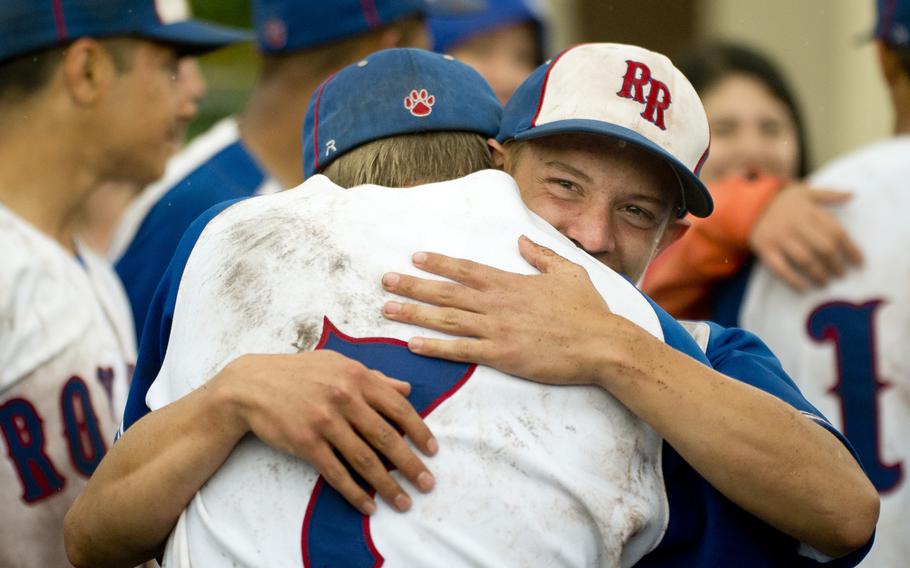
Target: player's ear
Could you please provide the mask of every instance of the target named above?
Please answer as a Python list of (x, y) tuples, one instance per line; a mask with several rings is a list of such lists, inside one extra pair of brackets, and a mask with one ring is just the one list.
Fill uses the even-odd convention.
[(687, 217), (680, 219), (674, 217), (670, 220), (659, 241), (655, 253), (655, 257), (672, 244), (681, 238), (691, 228), (691, 221)]
[(90, 38), (82, 38), (77, 40), (66, 49), (61, 65), (64, 83), (72, 100), (79, 106), (88, 106), (94, 104), (100, 97), (115, 71), (110, 54), (103, 47), (100, 43)]
[(496, 169), (505, 170), (505, 151), (502, 145), (494, 139), (491, 138), (487, 140), (487, 144), (490, 150), (493, 165)]

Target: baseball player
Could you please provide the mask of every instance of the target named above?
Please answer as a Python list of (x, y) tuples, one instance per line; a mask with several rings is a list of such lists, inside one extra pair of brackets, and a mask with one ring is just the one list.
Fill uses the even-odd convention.
[(910, 298), (907, 286), (910, 264), (902, 236), (907, 231), (902, 206), (910, 203), (907, 181), (910, 170), (905, 159), (910, 149), (910, 97), (906, 88), (910, 83), (910, 33), (910, 1), (886, 2), (878, 2), (877, 38), (879, 59), (896, 111), (895, 136), (859, 149), (828, 164), (810, 178), (815, 184), (851, 191), (855, 196), (846, 204), (831, 211), (860, 246), (866, 260), (864, 267), (821, 289), (798, 295), (761, 264), (751, 274), (741, 312), (742, 325), (765, 337), (804, 392), (839, 426), (855, 447), (872, 482), (881, 494), (881, 513), (875, 545), (863, 565), (878, 567), (904, 566), (910, 553), (905, 527), (910, 520), (910, 495), (905, 470), (910, 453), (906, 430), (910, 415), (907, 344), (910, 339)]
[[(811, 560), (797, 560), (798, 538), (835, 556), (866, 544), (874, 521), (876, 500), (857, 464), (844, 456), (845, 448), (812, 421), (835, 433), (790, 384), (769, 352), (750, 335), (702, 326), (698, 335), (709, 355), (726, 372), (744, 382), (733, 381), (685, 358), (666, 363), (667, 354), (652, 350), (648, 359), (665, 363), (642, 370), (635, 382), (642, 384), (645, 395), (627, 405), (653, 424), (685, 455), (686, 462), (669, 445), (663, 448), (663, 466), (670, 509), (670, 525), (656, 550), (642, 561), (655, 565), (717, 565), (746, 559), (754, 565), (788, 565)], [(698, 214), (707, 214), (710, 203), (693, 172), (708, 140), (704, 122), (670, 122), (676, 143), (691, 137), (684, 155), (687, 166), (674, 157), (675, 169), (662, 169), (670, 151), (653, 140), (663, 141), (640, 123), (641, 107), (614, 103), (608, 106), (615, 114), (607, 117), (592, 111), (583, 123), (554, 120), (550, 105), (540, 103), (542, 77), (553, 77), (546, 92), (557, 101), (576, 90), (589, 97), (605, 90), (601, 83), (583, 89), (571, 78), (591, 75), (575, 73), (579, 64), (610, 71), (632, 59), (673, 80), (668, 88), (677, 95), (676, 101), (687, 109), (699, 109), (697, 99), (665, 58), (628, 46), (594, 45), (572, 50), (558, 60), (568, 65), (554, 72), (546, 65), (528, 81), (530, 85), (514, 108), (513, 124), (530, 125), (537, 109), (553, 124), (543, 130), (553, 135), (556, 128), (598, 127), (613, 136), (632, 131), (625, 143), (604, 141), (611, 153), (596, 145), (593, 152), (577, 146), (559, 160), (544, 160), (563, 167), (563, 172), (551, 178), (536, 176), (518, 180), (525, 203), (537, 208), (563, 232), (570, 233), (553, 210), (548, 210), (528, 192), (537, 178), (564, 190), (573, 187), (566, 179), (565, 159), (628, 154), (634, 165), (623, 165), (624, 159), (610, 165), (611, 176), (633, 184), (638, 170), (670, 174), (672, 183), (655, 183), (656, 187), (680, 188), (680, 179), (686, 179), (685, 201)], [(123, 445), (116, 447), (93, 481), (97, 488), (86, 503), (120, 499), (119, 514), (129, 517), (156, 505), (170, 512), (183, 507), (232, 449), (238, 438), (217, 427), (222, 389), (212, 385), (248, 384), (253, 360), (228, 364), (212, 382), (149, 416), (128, 432), (120, 444), (139, 439), (132, 432), (149, 439), (148, 425), (157, 425), (159, 438), (169, 440), (172, 431), (195, 443), (165, 442), (151, 449), (164, 459), (148, 456), (145, 465), (122, 468)], [(548, 363), (545, 377), (538, 368), (518, 369), (519, 374), (556, 381), (566, 372), (576, 372), (572, 379), (580, 382), (579, 369), (595, 375), (602, 361), (589, 362), (572, 349), (592, 345), (591, 332), (598, 327), (584, 327), (587, 337), (566, 340), (566, 318), (561, 311), (571, 314), (570, 328), (577, 328), (579, 314), (597, 314), (603, 310), (585, 302), (576, 273), (567, 262), (556, 275), (534, 281), (538, 287), (561, 290), (547, 293), (547, 301), (536, 299), (513, 312), (533, 313), (562, 296), (575, 300), (570, 309), (550, 311), (547, 323), (523, 324), (512, 329), (555, 329), (552, 343), (534, 337), (540, 357), (522, 357), (521, 361)], [(172, 273), (159, 290), (161, 313), (153, 313), (156, 342), (152, 350), (142, 347), (156, 376), (171, 333), (170, 325), (178, 290), (180, 277), (193, 244), (209, 219), (205, 217), (187, 236), (187, 243), (175, 258)], [(635, 203), (625, 203), (618, 209), (640, 224), (648, 214), (661, 215), (667, 224), (670, 212), (682, 205), (677, 189), (669, 195), (633, 195)], [(630, 275), (642, 270), (657, 243), (649, 250), (624, 250), (622, 270)], [(305, 153), (309, 172), (320, 167), (316, 159), (317, 148), (330, 156), (339, 149), (339, 138), (330, 136)], [(115, 471), (125, 471), (130, 484), (148, 487), (149, 492), (123, 499), (124, 492), (109, 489), (117, 485)], [(524, 242), (523, 251), (536, 265), (550, 270), (557, 258)], [(370, 512), (355, 493), (347, 493), (337, 470), (331, 470), (326, 479), (365, 514)], [(650, 343), (625, 328), (618, 343), (632, 350)], [(167, 421), (189, 405), (202, 409), (193, 419), (176, 423)], [(426, 114), (430, 99), (419, 92), (408, 98), (411, 107)], [(798, 479), (778, 476), (772, 469), (784, 465), (805, 471)], [(834, 487), (839, 498), (832, 503), (823, 492), (805, 490), (808, 485)], [(155, 534), (162, 540), (177, 518), (176, 512), (170, 520), (155, 519), (166, 527)], [(652, 142), (644, 155), (634, 153), (642, 139)], [(520, 283), (515, 288), (516, 297), (528, 299), (528, 291)], [(385, 285), (394, 292), (409, 293), (390, 280)], [(787, 536), (751, 515), (756, 514), (791, 536)], [(407, 319), (414, 312), (406, 307), (396, 317)], [(252, 428), (239, 419), (239, 436)], [(496, 301), (507, 303), (511, 293), (503, 291)], [(562, 350), (556, 355), (545, 353), (553, 344)], [(453, 320), (452, 332), (463, 333), (458, 321)], [(745, 383), (755, 385), (775, 396), (770, 397)], [(847, 566), (863, 553), (842, 560)], [(641, 368), (628, 362), (619, 368)], [(841, 516), (831, 522), (830, 510)], [(793, 456), (800, 456), (798, 467), (793, 465)], [(692, 465), (712, 482), (698, 476)], [(752, 451), (752, 443), (762, 448), (761, 452)], [(258, 380), (267, 380), (268, 374), (258, 374)], [(578, 235), (567, 234), (581, 245)], [(600, 254), (602, 262), (613, 260)], [(177, 478), (187, 484), (170, 483)], [(135, 523), (149, 521), (146, 515)], [(189, 480), (195, 483), (188, 494)], [(685, 383), (671, 390), (682, 379)]]
[(63, 515), (100, 461), (119, 422), (135, 352), (135, 341), (122, 288), (107, 263), (84, 247), (75, 234), (83, 203), (100, 182), (123, 180), (146, 184), (160, 176), (175, 143), (174, 134), (195, 112), (195, 106), (175, 84), (172, 76), (182, 54), (200, 53), (246, 37), (236, 31), (188, 19), (182, 3), (141, 0), (99, 0), (87, 6), (80, 2), (27, 1), (2, 3), (0, 13), (0, 123), (4, 124), (0, 160), (0, 333), (0, 447), (0, 508), (4, 525), (0, 535), (0, 566), (42, 567), (67, 565), (62, 536)]
[[(633, 286), (595, 261), (525, 209), (512, 180), (502, 172), (488, 171), (451, 181), (402, 190), (363, 186), (347, 191), (320, 175), (282, 194), (253, 199), (228, 207), (205, 226), (184, 269), (164, 364), (147, 397), (154, 411), (204, 385), (225, 364), (247, 352), (280, 353), (329, 349), (411, 383), (410, 401), (421, 410), (443, 449), (433, 462), (448, 490), (417, 496), (408, 515), (398, 515), (382, 504), (369, 520), (341, 499), (311, 466), (253, 439), (241, 442), (189, 504), (171, 539), (165, 562), (172, 566), (248, 565), (253, 566), (370, 566), (383, 559), (389, 566), (439, 565), (460, 566), (547, 565), (559, 562), (574, 566), (630, 566), (657, 543), (665, 520), (658, 454), (661, 442), (651, 429), (597, 388), (557, 389), (522, 381), (484, 367), (451, 364), (410, 355), (403, 340), (415, 330), (379, 317), (385, 295), (377, 284), (386, 266), (406, 267), (414, 247), (437, 245), (454, 254), (477, 254), (505, 269), (532, 271), (516, 252), (513, 242), (522, 231), (585, 264), (617, 312), (662, 337), (657, 314)], [(436, 131), (473, 134), (477, 163), (490, 160), (484, 142), (497, 131), (501, 109), (491, 89), (474, 70), (450, 58), (420, 50), (386, 50), (341, 71), (321, 86), (307, 114), (306, 161), (345, 176), (371, 160), (358, 154), (383, 155), (384, 168), (411, 161), (423, 146), (444, 145), (443, 139), (432, 141)], [(441, 157), (410, 168), (414, 181), (442, 181), (461, 174), (457, 160)], [(382, 141), (369, 148), (371, 140), (412, 133), (411, 139)], [(356, 104), (369, 87), (371, 105)], [(579, 445), (578, 432), (592, 433)]]
[[(466, 337), (455, 341), (415, 337), (409, 344), (414, 353), (459, 361), (476, 361), (519, 376), (555, 384), (600, 384), (665, 437), (664, 470), (670, 502), (670, 527), (658, 548), (642, 561), (645, 565), (729, 565), (743, 562), (744, 550), (755, 565), (792, 565), (800, 562), (793, 557), (799, 541), (816, 550), (815, 558), (841, 557), (843, 564), (855, 563), (867, 550), (877, 514), (877, 498), (857, 463), (846, 456), (839, 434), (798, 396), (770, 351), (750, 334), (705, 323), (690, 326), (717, 373), (630, 329), (613, 328), (609, 316), (580, 301), (590, 295), (590, 287), (572, 278), (571, 264), (553, 260), (551, 280), (532, 280), (464, 260), (424, 252), (418, 267), (461, 284), (453, 286), (391, 273), (384, 283), (387, 290), (425, 303), (390, 302), (385, 313), (394, 320)], [(678, 80), (659, 56), (593, 44), (569, 49), (530, 76), (507, 104), (494, 159), (517, 180), (525, 204), (603, 263), (636, 282), (655, 253), (684, 232), (684, 221), (664, 218), (664, 211), (625, 178), (608, 139), (644, 148), (676, 165), (682, 181), (692, 181), (707, 148), (707, 128), (687, 130), (703, 114), (697, 97), (686, 98), (686, 80)], [(700, 192), (686, 192), (675, 213), (707, 214), (711, 208)]]

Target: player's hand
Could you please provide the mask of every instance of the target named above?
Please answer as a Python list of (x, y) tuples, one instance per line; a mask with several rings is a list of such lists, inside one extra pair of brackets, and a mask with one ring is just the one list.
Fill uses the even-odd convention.
[(834, 278), (843, 276), (849, 266), (862, 264), (862, 254), (836, 219), (824, 206), (842, 203), (850, 199), (849, 193), (811, 188), (802, 184), (794, 184), (785, 188), (773, 199), (757, 222), (749, 238), (750, 248), (771, 271), (795, 290), (804, 291), (813, 286), (823, 286)]
[(463, 337), (449, 341), (415, 336), (408, 344), (413, 353), (456, 361), (485, 364), (511, 374), (550, 384), (587, 384), (595, 382), (595, 367), (580, 356), (591, 342), (591, 327), (585, 324), (593, 318), (602, 320), (614, 317), (582, 267), (522, 236), (518, 246), (523, 257), (540, 271), (540, 275), (520, 275), (473, 262), (432, 253), (416, 253), (413, 258), (414, 265), (427, 272), (447, 278), (455, 282), (431, 280), (394, 273), (383, 275), (383, 286), (387, 291), (432, 305), (395, 302), (387, 302), (382, 313), (388, 318)]
[(431, 490), (435, 482), (433, 476), (386, 418), (399, 427), (422, 452), (428, 456), (437, 453), (437, 444), (430, 431), (406, 398), (410, 390), (408, 383), (393, 379), (328, 349), (294, 355), (247, 355), (234, 360), (218, 377), (229, 385), (232, 414), (239, 427), (250, 431), (267, 445), (308, 462), (350, 503), (364, 514), (373, 514), (376, 503), (355, 481), (336, 453), (340, 454), (383, 499), (399, 511), (410, 509), (411, 499), (385, 468), (378, 454), (384, 455), (415, 487), (424, 492)]

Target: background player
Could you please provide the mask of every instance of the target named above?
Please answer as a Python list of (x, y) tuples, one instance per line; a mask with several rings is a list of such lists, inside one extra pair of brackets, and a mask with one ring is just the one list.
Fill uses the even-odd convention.
[(98, 0), (87, 7), (80, 3), (49, 3), (30, 0), (0, 5), (0, 123), (4, 124), (0, 148), (0, 323), (0, 435), (4, 449), (0, 463), (0, 508), (5, 526), (0, 533), (0, 566), (66, 566), (62, 535), (63, 515), (99, 462), (119, 421), (136, 347), (123, 292), (109, 266), (81, 245), (76, 235), (84, 201), (102, 182), (123, 180), (145, 185), (161, 175), (183, 124), (195, 114), (195, 104), (173, 81), (180, 54), (203, 52), (246, 37), (242, 33), (189, 20), (180, 3), (172, 3), (161, 13), (149, 0)]
[(905, 566), (910, 550), (906, 527), (910, 519), (910, 491), (906, 477), (910, 448), (907, 435), (910, 413), (907, 346), (910, 341), (910, 261), (906, 249), (904, 209), (910, 205), (907, 158), (910, 146), (910, 1), (894, 2), (879, 2), (876, 29), (880, 65), (895, 109), (894, 137), (859, 149), (825, 166), (811, 178), (811, 182), (854, 192), (853, 200), (831, 211), (860, 246), (867, 260), (863, 269), (820, 289), (797, 295), (761, 264), (754, 270), (746, 290), (741, 316), (743, 325), (765, 337), (799, 385), (851, 440), (883, 501), (875, 544), (864, 565), (879, 567)]
[[(140, 192), (142, 188), (137, 188), (125, 182), (105, 183), (90, 195), (84, 209), (84, 213), (79, 232), (85, 244), (101, 255), (107, 255), (113, 234), (120, 222), (125, 210)], [(198, 57), (182, 57), (178, 65), (177, 78), (178, 86), (187, 93), (197, 105), (204, 99), (208, 87), (199, 67)], [(187, 124), (181, 137), (184, 141)]]

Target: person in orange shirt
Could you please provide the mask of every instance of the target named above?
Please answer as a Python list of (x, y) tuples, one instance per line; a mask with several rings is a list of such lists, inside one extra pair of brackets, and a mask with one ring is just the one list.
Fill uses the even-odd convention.
[(859, 250), (824, 206), (844, 202), (851, 194), (810, 187), (799, 181), (808, 173), (809, 152), (798, 106), (782, 74), (769, 59), (749, 49), (726, 43), (712, 43), (696, 49), (679, 64), (702, 98), (710, 124), (712, 136), (711, 154), (700, 174), (714, 198), (715, 211), (709, 218), (691, 220), (692, 226), (687, 235), (665, 251), (652, 264), (642, 281), (642, 288), (675, 317), (689, 319), (712, 319), (724, 325), (735, 325), (738, 305), (750, 264), (757, 257), (795, 290), (807, 290), (844, 274), (848, 267), (863, 262)]

